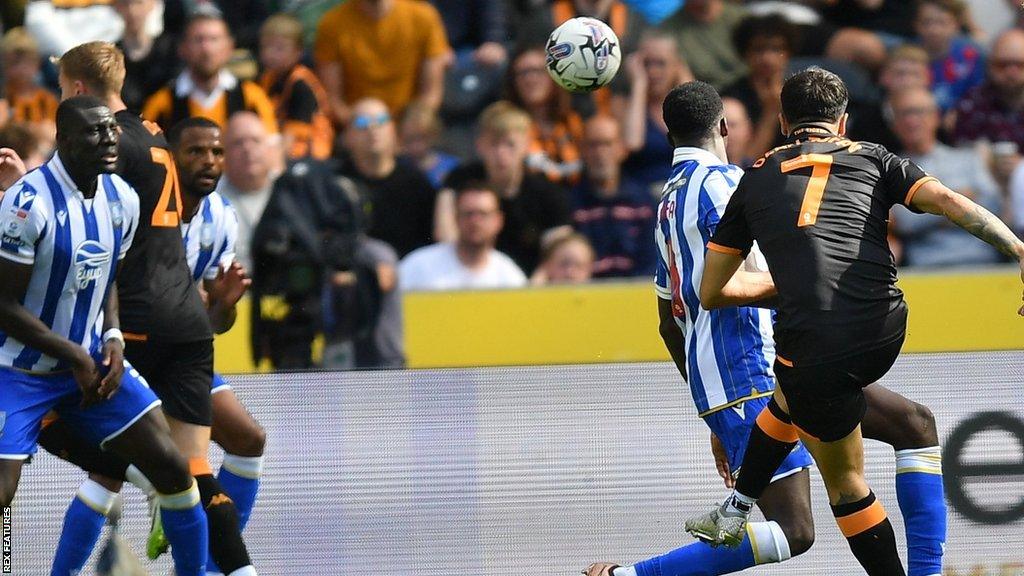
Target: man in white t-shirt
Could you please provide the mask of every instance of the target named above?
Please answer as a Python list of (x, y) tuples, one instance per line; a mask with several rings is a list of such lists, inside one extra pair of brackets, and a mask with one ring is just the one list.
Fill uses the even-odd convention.
[(504, 223), (504, 217), (500, 209), (500, 198), (494, 190), (482, 182), (469, 182), (456, 192), (456, 221), (458, 236), (454, 243), (440, 243), (414, 250), (401, 261), (399, 267), (399, 287), (405, 291), (514, 288), (524, 286), (527, 280), (524, 274), (509, 257), (495, 249), (495, 243)]

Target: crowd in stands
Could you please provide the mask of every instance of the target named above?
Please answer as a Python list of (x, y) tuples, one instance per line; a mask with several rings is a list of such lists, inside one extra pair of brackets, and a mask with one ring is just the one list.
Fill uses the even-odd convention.
[[(238, 259), (254, 276), (254, 350), (280, 368), (310, 367), (312, 337), (325, 335), (324, 364), (335, 368), (402, 365), (399, 299), (402, 291), (506, 288), (652, 275), (655, 257), (653, 221), (673, 153), (661, 113), (662, 99), (675, 85), (696, 78), (712, 84), (724, 95), (730, 161), (745, 167), (783, 140), (778, 119), (782, 82), (793, 71), (815, 64), (839, 73), (850, 87), (850, 138), (874, 141), (914, 160), (951, 187), (1001, 215), (1018, 233), (1024, 233), (1024, 39), (1020, 21), (1006, 21), (1006, 30), (982, 30), (965, 0), (806, 0), (795, 2), (688, 0), (656, 23), (641, 0), (14, 0), (3, 7), (0, 147), (14, 148), (31, 170), (52, 151), (59, 82), (52, 58), (85, 41), (113, 41), (125, 54), (127, 73), (123, 94), (128, 107), (166, 130), (186, 116), (203, 115), (223, 125), (227, 164), (218, 189), (239, 215)], [(546, 71), (545, 41), (553, 27), (578, 14), (606, 20), (619, 36), (623, 63), (614, 83), (591, 94), (573, 95), (557, 87)], [(891, 246), (900, 266), (945, 267), (999, 263), (1002, 256), (936, 217), (896, 208), (891, 218)]]

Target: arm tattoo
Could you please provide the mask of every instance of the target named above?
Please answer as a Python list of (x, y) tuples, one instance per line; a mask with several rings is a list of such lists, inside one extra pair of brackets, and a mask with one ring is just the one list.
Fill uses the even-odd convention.
[(1003, 222), (984, 207), (975, 204), (958, 214), (950, 215), (952, 221), (973, 235), (991, 245), (1005, 254), (1016, 259), (1020, 257), (1019, 253), (1021, 242)]

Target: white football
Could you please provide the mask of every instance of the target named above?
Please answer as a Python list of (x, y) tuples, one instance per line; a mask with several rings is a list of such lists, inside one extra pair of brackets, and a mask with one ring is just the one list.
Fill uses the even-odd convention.
[(571, 92), (590, 92), (610, 83), (618, 71), (621, 61), (621, 51), (618, 38), (612, 29), (602, 21), (588, 17), (576, 17), (565, 22), (552, 32), (546, 46), (546, 59), (548, 72), (559, 85)]

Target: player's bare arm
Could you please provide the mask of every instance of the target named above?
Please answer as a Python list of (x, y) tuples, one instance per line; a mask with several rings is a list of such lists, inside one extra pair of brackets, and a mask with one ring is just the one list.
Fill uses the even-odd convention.
[(96, 399), (96, 391), (99, 384), (99, 376), (96, 365), (86, 349), (57, 334), (22, 305), (24, 301), (32, 274), (33, 266), (14, 262), (6, 259), (0, 259), (0, 276), (6, 280), (0, 283), (0, 330), (29, 348), (36, 350), (70, 364), (77, 382), (86, 400)]
[(709, 249), (706, 254), (704, 272), (701, 280), (700, 293), (701, 306), (707, 310), (736, 306), (748, 305), (770, 299), (777, 295), (776, 287), (769, 273), (738, 271), (743, 262), (743, 256), (739, 254), (729, 254)]
[(124, 342), (120, 330), (119, 307), (116, 280), (110, 287), (104, 307), (103, 343), (102, 347), (103, 357), (103, 365), (109, 370), (101, 381), (98, 391), (100, 397), (106, 399), (113, 395), (119, 389), (124, 370)]
[(676, 325), (672, 310), (672, 304), (671, 300), (658, 297), (659, 332), (672, 359), (684, 381), (687, 381), (685, 338), (682, 331)]
[[(935, 179), (921, 186), (911, 200), (913, 206), (930, 214), (942, 215), (955, 224), (1009, 256), (1017, 260), (1021, 268), (1021, 277), (1024, 282), (1024, 243), (1000, 219), (985, 208), (947, 187)], [(1024, 305), (1017, 312), (1024, 317)]]

